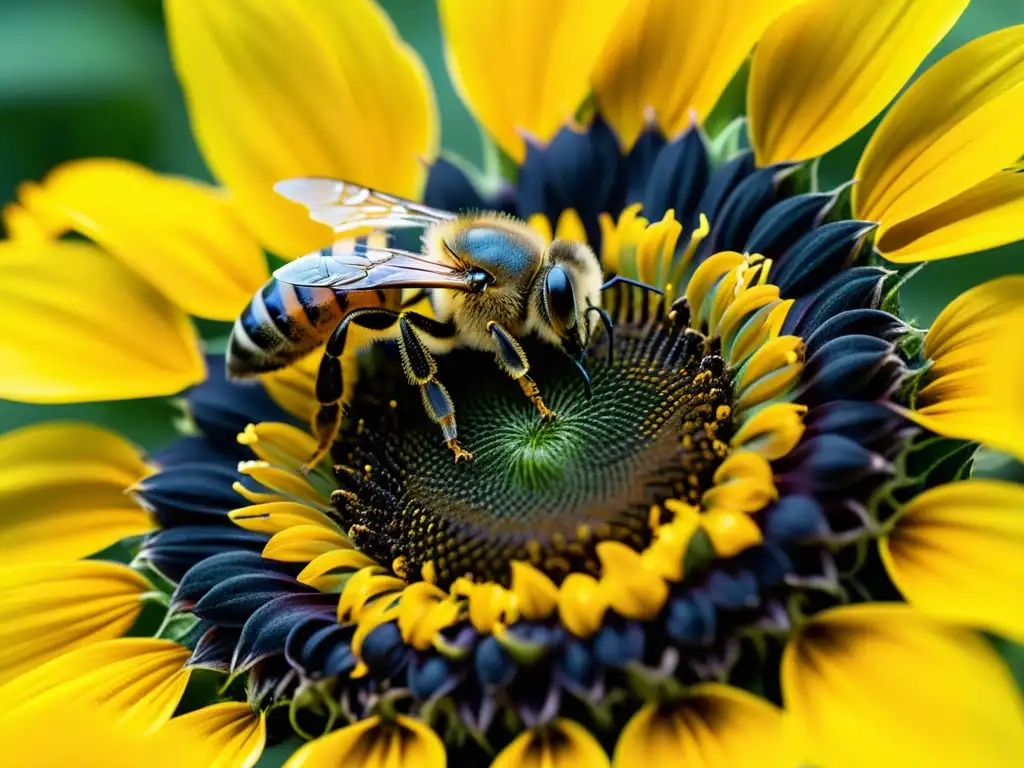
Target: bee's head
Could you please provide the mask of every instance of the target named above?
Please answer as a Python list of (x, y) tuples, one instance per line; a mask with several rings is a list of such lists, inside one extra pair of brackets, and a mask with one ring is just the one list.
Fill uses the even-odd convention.
[(541, 277), (541, 315), (549, 333), (556, 337), (563, 351), (578, 365), (586, 378), (580, 362), (593, 330), (587, 312), (589, 307), (600, 305), (600, 267), (595, 256), (588, 246), (573, 241), (555, 240), (547, 248), (546, 267)]

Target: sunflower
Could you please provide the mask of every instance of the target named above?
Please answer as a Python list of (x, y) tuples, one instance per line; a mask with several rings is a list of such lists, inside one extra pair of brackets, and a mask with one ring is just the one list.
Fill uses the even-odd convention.
[[(440, 1), (451, 78), (483, 131), (488, 161), (482, 170), (440, 150), (433, 90), (418, 59), (373, 0), (204, 3), (166, 0), (171, 47), (197, 138), (218, 188), (104, 158), (73, 161), (24, 186), (3, 213), (10, 239), (0, 245), (0, 397), (42, 404), (178, 396), (182, 439), (146, 457), (122, 437), (86, 423), (50, 422), (1, 437), (0, 704), (7, 717), (82, 710), (134, 738), (168, 738), (210, 757), (183, 764), (254, 766), (268, 743), (306, 738), (287, 766), (713, 766), (1017, 766), (1024, 751), (1024, 702), (986, 634), (1024, 640), (1024, 488), (971, 474), (980, 445), (1024, 459), (1020, 328), (1024, 327), (1024, 277), (1004, 277), (962, 293), (924, 330), (900, 313), (900, 290), (923, 263), (1024, 239), (1024, 137), (1024, 26), (976, 38), (904, 85), (966, 7), (965, 0), (674, 2), (670, 0)], [(528, 222), (540, 236), (589, 243), (608, 277), (627, 278), (603, 294), (610, 322), (582, 351), (592, 391), (557, 349), (525, 339), (534, 374), (558, 418), (544, 421), (487, 353), (459, 349), (437, 360), (475, 461), (456, 465), (405, 380), (395, 346), (383, 341), (348, 356), (344, 423), (328, 457), (310, 468), (316, 356), (250, 384), (227, 381), (215, 338), (269, 278), (266, 252), (286, 261), (331, 243), (333, 234), (272, 190), (278, 180), (313, 175), (347, 179), (451, 211), (500, 212)], [(816, 160), (866, 126), (890, 103), (848, 184), (823, 190)], [(204, 347), (192, 318), (215, 340)]]

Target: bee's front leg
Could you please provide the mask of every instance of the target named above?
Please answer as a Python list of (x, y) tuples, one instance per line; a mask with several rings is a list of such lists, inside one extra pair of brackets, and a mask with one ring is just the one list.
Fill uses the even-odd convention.
[(496, 347), (496, 358), (500, 366), (508, 375), (519, 383), (524, 393), (537, 408), (542, 418), (547, 419), (557, 418), (557, 414), (545, 404), (535, 381), (528, 375), (529, 365), (525, 352), (520, 344), (508, 330), (496, 322), (490, 321), (487, 326)]

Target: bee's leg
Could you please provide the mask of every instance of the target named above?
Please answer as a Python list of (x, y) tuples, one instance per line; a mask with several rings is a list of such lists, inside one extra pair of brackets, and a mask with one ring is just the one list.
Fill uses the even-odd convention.
[(437, 365), (435, 359), (419, 336), (417, 330), (439, 339), (454, 337), (455, 333), (454, 324), (441, 322), (414, 312), (403, 312), (399, 320), (400, 336), (400, 351), (404, 370), (409, 383), (420, 387), (423, 404), (428, 417), (440, 426), (448, 448), (453, 452), (455, 462), (472, 460), (472, 454), (461, 446), (457, 438), (454, 406), (446, 388), (436, 379)]
[(349, 327), (352, 323), (373, 330), (385, 330), (396, 323), (400, 313), (389, 309), (372, 307), (355, 309), (348, 313), (334, 330), (325, 347), (316, 379), (316, 393), (319, 407), (312, 424), (317, 443), (316, 450), (303, 466), (303, 470), (309, 470), (316, 466), (329, 451), (341, 426), (342, 410), (340, 401), (343, 393), (342, 367), (340, 359), (344, 351)]
[(498, 323), (491, 321), (487, 326), (496, 347), (496, 357), (500, 366), (508, 375), (519, 383), (524, 393), (537, 408), (542, 418), (557, 418), (557, 414), (546, 406), (542, 398), (537, 385), (528, 374), (529, 364), (524, 351), (519, 343), (510, 332)]

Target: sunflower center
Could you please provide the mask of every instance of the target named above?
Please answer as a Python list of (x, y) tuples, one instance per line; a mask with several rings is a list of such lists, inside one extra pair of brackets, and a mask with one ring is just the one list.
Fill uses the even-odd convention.
[[(649, 542), (650, 506), (668, 497), (698, 498), (724, 455), (728, 438), (730, 385), (719, 358), (707, 354), (704, 337), (684, 329), (672, 331), (661, 322), (617, 328), (614, 363), (607, 360), (607, 338), (596, 343), (584, 360), (592, 378), (592, 396), (588, 397), (578, 370), (559, 351), (541, 343), (526, 345), (532, 375), (557, 417), (544, 421), (519, 388), (482, 352), (455, 352), (440, 359), (438, 375), (455, 403), (460, 440), (475, 455), (472, 463), (455, 464), (399, 371), (375, 373), (372, 387), (357, 387), (350, 424), (334, 456), (341, 464), (336, 507), (357, 545), (387, 563), (399, 560), (408, 579), (418, 578), (424, 569), (442, 586), (463, 575), (507, 584), (511, 560), (527, 560), (558, 580), (573, 571), (598, 572), (594, 546), (601, 541), (618, 540), (640, 549)], [(381, 390), (382, 382), (394, 383), (395, 392)], [(382, 408), (382, 393), (390, 402)]]

